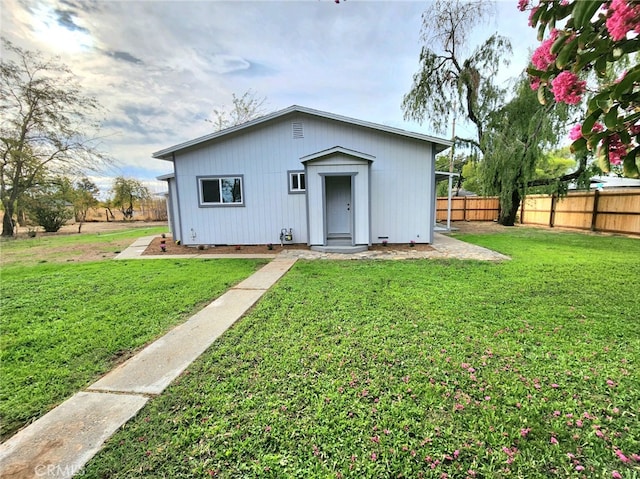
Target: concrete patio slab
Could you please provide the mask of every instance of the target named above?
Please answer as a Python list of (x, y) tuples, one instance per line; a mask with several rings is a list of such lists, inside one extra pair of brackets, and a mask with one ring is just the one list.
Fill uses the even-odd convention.
[(497, 252), (438, 233), (434, 233), (434, 238), (430, 251), (404, 250), (395, 250), (391, 248), (383, 250), (371, 250), (350, 254), (331, 253), (305, 250), (289, 250), (281, 252), (280, 256), (284, 258), (294, 258), (314, 260), (316, 259), (331, 260), (389, 260), (430, 259), (457, 259), (487, 261), (505, 261), (511, 258)]
[(0, 445), (0, 477), (7, 479), (38, 478), (36, 477), (62, 479), (82, 474), (82, 469), (88, 460), (95, 455), (109, 437), (140, 410), (149, 399), (141, 396), (80, 392), (69, 399), (53, 410)]

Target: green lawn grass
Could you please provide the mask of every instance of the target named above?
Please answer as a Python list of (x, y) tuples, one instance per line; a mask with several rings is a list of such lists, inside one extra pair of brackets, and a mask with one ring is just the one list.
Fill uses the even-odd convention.
[(251, 274), (266, 261), (246, 260), (177, 260), (164, 259), (148, 261), (112, 261), (72, 264), (45, 264), (23, 267), (15, 266), (3, 269), (1, 295), (2, 313), (0, 321), (0, 433), (5, 437), (96, 379), (134, 351), (162, 334), (233, 285)]
[(107, 443), (107, 447), (86, 466), (83, 478), (178, 477), (372, 477), (495, 478), (506, 477), (638, 477), (640, 473), (640, 300), (640, 240), (517, 229), (502, 235), (478, 235), (463, 238), (509, 255), (514, 259), (497, 264), (471, 261), (299, 261), (250, 313), (226, 333), (161, 396), (154, 399)]

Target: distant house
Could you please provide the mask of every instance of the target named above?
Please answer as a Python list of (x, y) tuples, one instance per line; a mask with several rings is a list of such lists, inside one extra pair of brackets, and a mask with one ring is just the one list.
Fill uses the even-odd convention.
[(589, 187), (583, 186), (579, 187), (574, 181), (567, 186), (570, 191), (585, 189), (603, 191), (603, 190), (626, 189), (633, 188), (631, 189), (640, 188), (640, 179), (635, 179), (616, 176), (618, 175), (612, 173), (608, 175), (591, 176), (589, 182)]
[(612, 175), (613, 176), (597, 176), (591, 177), (590, 182), (590, 189), (596, 189), (627, 188), (640, 188), (640, 179), (625, 178)]
[(435, 155), (451, 145), (451, 141), (298, 106), (293, 106), (252, 121), (158, 151), (152, 157), (172, 162), (173, 172), (158, 178), (169, 182), (168, 206), (171, 230), (175, 239), (186, 245), (261, 244), (286, 242), (307, 244), (318, 249), (341, 247), (366, 249), (369, 245), (386, 241), (390, 243), (432, 243), (435, 215)]

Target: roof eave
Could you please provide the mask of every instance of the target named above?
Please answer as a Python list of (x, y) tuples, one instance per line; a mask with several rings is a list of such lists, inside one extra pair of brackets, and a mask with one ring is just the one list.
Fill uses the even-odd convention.
[(250, 127), (255, 126), (273, 119), (295, 111), (295, 105), (284, 110), (280, 110), (253, 120), (221, 130), (217, 131), (213, 133), (192, 139), (175, 145), (159, 151), (152, 154), (152, 157), (158, 159), (168, 159), (167, 157), (173, 153), (220, 137), (225, 136)]

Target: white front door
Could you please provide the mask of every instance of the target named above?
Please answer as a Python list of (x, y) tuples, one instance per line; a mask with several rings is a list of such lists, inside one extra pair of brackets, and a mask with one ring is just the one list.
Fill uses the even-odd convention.
[(337, 176), (327, 175), (325, 178), (325, 187), (327, 239), (331, 238), (352, 239), (352, 211), (351, 176)]

